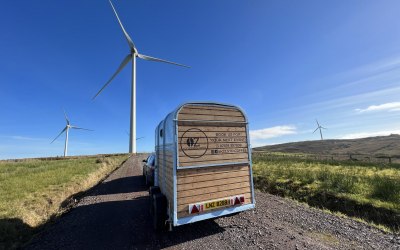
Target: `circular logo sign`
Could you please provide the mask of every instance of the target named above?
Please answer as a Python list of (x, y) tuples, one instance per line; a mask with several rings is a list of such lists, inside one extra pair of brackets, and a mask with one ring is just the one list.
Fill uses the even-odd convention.
[(208, 146), (208, 139), (206, 135), (202, 130), (196, 128), (192, 128), (184, 132), (180, 140), (180, 146), (183, 153), (187, 156), (191, 158), (197, 158), (201, 157), (207, 152)]

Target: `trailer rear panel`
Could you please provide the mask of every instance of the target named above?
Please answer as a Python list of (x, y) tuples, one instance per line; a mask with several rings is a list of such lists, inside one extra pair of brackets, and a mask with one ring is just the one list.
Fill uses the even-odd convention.
[[(241, 111), (233, 107), (223, 107), (211, 105), (186, 105), (179, 110), (178, 119), (179, 162), (177, 174), (177, 183), (178, 219), (190, 215), (190, 204), (200, 204), (206, 201), (210, 201), (232, 196), (243, 195), (245, 199), (244, 204), (252, 203), (251, 179), (249, 160), (248, 141), (246, 127), (247, 126), (246, 119)], [(202, 211), (206, 212), (212, 209)]]
[[(175, 226), (246, 210), (255, 206), (251, 164), (251, 154), (250, 150), (247, 119), (242, 110), (234, 106), (214, 103), (188, 103), (181, 106), (169, 115), (161, 122), (156, 131), (158, 135), (156, 142), (158, 173), (158, 184), (168, 200), (169, 215)], [(172, 139), (167, 137), (171, 134)]]

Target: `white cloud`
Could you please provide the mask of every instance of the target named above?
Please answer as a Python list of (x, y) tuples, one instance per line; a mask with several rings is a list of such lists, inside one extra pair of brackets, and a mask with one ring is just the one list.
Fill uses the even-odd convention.
[(296, 134), (298, 129), (294, 126), (288, 125), (281, 125), (283, 126), (278, 126), (267, 128), (256, 130), (250, 130), (250, 138), (253, 140), (263, 140), (282, 136), (292, 134)]
[(400, 102), (389, 102), (391, 103), (387, 103), (378, 105), (372, 105), (364, 109), (356, 109), (356, 111), (360, 112), (360, 113), (376, 111), (400, 111)]
[(400, 130), (388, 130), (384, 131), (366, 132), (355, 133), (343, 135), (344, 136), (339, 137), (339, 139), (354, 139), (370, 137), (379, 136), (387, 136), (391, 134), (400, 134)]
[(315, 80), (312, 84), (318, 86), (324, 86), (324, 87), (311, 92), (307, 95), (303, 96), (309, 100), (322, 100), (324, 101), (311, 102), (304, 105), (296, 106), (289, 108), (288, 111), (300, 111), (304, 114), (306, 112), (315, 113), (318, 111), (323, 111), (337, 109), (342, 109), (346, 108), (345, 112), (356, 107), (360, 107), (368, 105), (371, 103), (383, 103), (388, 100), (398, 98), (400, 91), (399, 83), (400, 79), (400, 56), (388, 58), (358, 67), (345, 72), (340, 73)]

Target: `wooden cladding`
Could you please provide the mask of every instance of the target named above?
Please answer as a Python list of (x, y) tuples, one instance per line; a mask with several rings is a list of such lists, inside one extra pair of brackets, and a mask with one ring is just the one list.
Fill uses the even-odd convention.
[(204, 168), (184, 169), (178, 171), (177, 173), (177, 177), (197, 177), (201, 175), (213, 175), (217, 173), (220, 174), (225, 173), (229, 173), (235, 171), (239, 171), (246, 170), (248, 169), (248, 165), (242, 164), (244, 165), (219, 166), (221, 167)]
[(195, 160), (199, 158), (181, 157), (180, 156), (181, 161), (180, 163), (180, 167), (194, 166), (199, 165), (209, 165), (234, 163), (238, 162), (239, 163), (243, 163), (248, 162), (247, 153), (243, 153), (239, 154), (232, 154), (216, 155), (212, 155), (208, 157), (204, 157), (204, 158), (200, 160)]
[(166, 196), (169, 202), (168, 206), (169, 204), (170, 209), (173, 209), (174, 204), (173, 193), (173, 170), (174, 166), (173, 161), (173, 152), (171, 151), (167, 151), (157, 150), (157, 154), (156, 156), (158, 159), (158, 176), (155, 178), (158, 178), (158, 182), (161, 190)]
[[(164, 128), (158, 127), (156, 133), (158, 139), (156, 147), (157, 155), (159, 185), (163, 194), (167, 197), (169, 209), (169, 216), (173, 219), (176, 212), (178, 218), (196, 215), (189, 213), (189, 205), (202, 203), (239, 196), (244, 196), (244, 202), (236, 206), (253, 203), (252, 189), (247, 120), (242, 111), (233, 106), (214, 104), (184, 104), (175, 116), (168, 115), (162, 123)], [(226, 207), (221, 207), (217, 209), (200, 212), (205, 213), (215, 211), (219, 209), (226, 209)]]
[[(245, 126), (236, 127), (238, 126), (234, 124), (233, 126), (215, 126), (217, 127), (211, 126), (205, 127), (203, 131), (206, 132), (219, 132), (223, 131), (230, 132), (246, 132), (246, 130)], [(179, 127), (181, 131), (185, 131), (191, 128), (191, 126), (187, 126), (183, 125)]]
[(231, 162), (249, 162), (248, 147), (248, 140), (246, 128), (246, 120), (241, 111), (235, 108), (211, 106), (201, 106), (189, 105), (184, 107), (179, 111), (178, 118), (178, 145), (179, 167), (206, 165), (215, 164), (225, 164)]
[[(190, 215), (188, 211), (188, 205), (181, 205), (177, 207), (177, 217), (179, 218), (186, 217)], [(244, 193), (245, 201), (242, 205), (249, 204), (253, 203), (252, 202), (252, 200), (251, 193), (246, 193), (245, 195)], [(227, 207), (222, 207), (224, 208), (220, 208), (220, 209), (224, 209)], [(219, 209), (214, 210), (215, 211)], [(220, 197), (223, 198), (225, 197)], [(242, 193), (241, 195), (243, 195)], [(209, 210), (208, 212), (210, 212)]]
[(245, 122), (245, 118), (242, 113), (242, 112), (237, 109), (233, 108), (224, 107), (224, 108), (213, 106), (202, 106), (188, 105), (183, 107), (180, 111), (178, 115), (178, 120), (187, 120), (218, 121), (242, 122)]
[(177, 171), (177, 206), (178, 218), (189, 216), (188, 210), (190, 204), (196, 203), (200, 203), (205, 201), (229, 197), (239, 195), (245, 195), (245, 204), (252, 203), (251, 189), (250, 170), (249, 165), (232, 165), (230, 166), (224, 166), (189, 169), (181, 169)]

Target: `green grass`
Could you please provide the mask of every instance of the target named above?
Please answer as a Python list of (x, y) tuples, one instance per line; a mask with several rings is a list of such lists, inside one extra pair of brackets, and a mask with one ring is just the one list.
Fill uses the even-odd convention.
[(400, 166), (393, 164), (379, 165), (370, 163), (350, 162), (326, 162), (294, 157), (290, 155), (285, 156), (270, 154), (266, 155), (260, 154), (256, 154), (253, 158), (253, 169), (256, 187), (265, 191), (294, 198), (319, 207), (324, 207), (345, 213), (353, 216), (359, 216), (364, 219), (388, 226), (396, 231), (400, 226)]
[(74, 157), (63, 159), (56, 158), (48, 160), (38, 159), (31, 159), (13, 162), (9, 161), (0, 161), (0, 249), (19, 247), (21, 243), (29, 239), (35, 231), (35, 229), (45, 224), (50, 218), (62, 213), (63, 207), (60, 205), (73, 195), (86, 190), (98, 183), (103, 178), (119, 166), (122, 162), (128, 158), (128, 155), (115, 155), (108, 157), (103, 156), (87, 157)]

